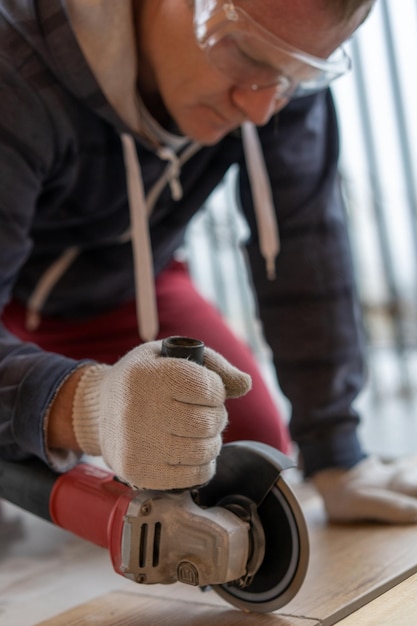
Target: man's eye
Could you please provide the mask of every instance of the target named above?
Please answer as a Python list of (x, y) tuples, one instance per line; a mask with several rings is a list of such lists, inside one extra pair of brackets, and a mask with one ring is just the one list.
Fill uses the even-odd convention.
[(265, 71), (267, 70), (276, 73), (276, 69), (272, 68), (269, 64), (260, 58), (256, 58), (254, 51), (245, 48), (240, 41), (233, 40), (232, 43), (234, 47), (236, 55), (239, 55), (242, 60), (242, 62), (255, 68)]
[(279, 84), (281, 80), (288, 80), (278, 69), (270, 65), (261, 55), (262, 51), (257, 49), (256, 40), (253, 41), (233, 34), (225, 36), (210, 49), (210, 56), (211, 60), (221, 71), (229, 76), (236, 84), (250, 86), (257, 85), (262, 87)]

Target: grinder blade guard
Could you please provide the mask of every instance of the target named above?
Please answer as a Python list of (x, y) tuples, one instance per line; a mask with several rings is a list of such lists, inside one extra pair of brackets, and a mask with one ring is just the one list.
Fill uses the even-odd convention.
[[(214, 590), (229, 603), (243, 610), (262, 613), (274, 611), (287, 604), (298, 592), (305, 578), (309, 560), (309, 539), (305, 519), (297, 499), (289, 486), (281, 476), (281, 472), (293, 466), (292, 461), (282, 453), (267, 445), (258, 442), (246, 441), (225, 444), (218, 459), (216, 475), (209, 484), (199, 490), (198, 503), (201, 507), (224, 506), (238, 511), (242, 498), (255, 504), (257, 518), (261, 525), (264, 536), (264, 556), (257, 570), (247, 584), (237, 581), (213, 586)], [(236, 502), (236, 510), (232, 503)], [(256, 554), (252, 557), (256, 562)]]

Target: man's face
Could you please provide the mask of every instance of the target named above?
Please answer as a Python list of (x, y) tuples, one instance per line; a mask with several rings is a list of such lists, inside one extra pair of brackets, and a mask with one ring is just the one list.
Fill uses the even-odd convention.
[[(232, 80), (212, 64), (198, 45), (193, 30), (193, 8), (189, 0), (139, 0), (137, 4), (139, 67), (139, 86), (145, 101), (153, 114), (163, 122), (163, 112), (167, 111), (185, 135), (206, 145), (214, 144), (232, 130), (240, 126), (243, 121), (248, 120), (258, 125), (264, 124), (287, 103), (287, 99), (277, 99), (275, 88), (271, 87), (255, 91), (234, 85)], [(317, 57), (327, 58), (361, 23), (367, 11), (367, 6), (363, 7), (347, 22), (342, 23), (328, 10), (324, 10), (320, 0), (237, 0), (235, 4), (243, 9), (262, 26), (287, 43)]]

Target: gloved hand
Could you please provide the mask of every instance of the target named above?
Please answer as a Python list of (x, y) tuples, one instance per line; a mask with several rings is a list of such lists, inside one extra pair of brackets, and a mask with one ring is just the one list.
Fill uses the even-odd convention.
[(90, 455), (101, 455), (109, 466), (120, 478), (137, 487), (162, 490), (186, 488), (206, 483), (214, 476), (216, 460), (222, 444), (221, 434), (227, 422), (227, 415), (224, 403), (225, 399), (243, 395), (250, 389), (251, 379), (213, 350), (205, 348), (204, 367), (186, 359), (161, 357), (161, 341), (153, 341), (135, 348), (112, 366), (97, 364), (86, 369), (76, 389), (73, 405), (73, 426), (76, 439), (83, 452)]
[(312, 482), (322, 496), (329, 521), (345, 522), (369, 520), (390, 523), (417, 523), (417, 458), (412, 458), (388, 463), (384, 463), (374, 457), (368, 457), (349, 470), (334, 468), (323, 470), (313, 476)]

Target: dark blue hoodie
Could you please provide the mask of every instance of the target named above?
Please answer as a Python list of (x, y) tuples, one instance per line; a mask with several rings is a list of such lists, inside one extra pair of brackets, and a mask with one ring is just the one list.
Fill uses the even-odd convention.
[[(190, 157), (183, 157), (179, 177), (183, 197), (175, 199), (166, 176), (166, 164), (151, 143), (134, 132), (109, 102), (85, 57), (70, 25), (63, 0), (0, 0), (0, 304), (3, 308), (12, 295), (29, 307), (30, 299), (49, 267), (70, 256), (72, 260), (42, 302), (42, 313), (63, 318), (87, 318), (135, 297), (131, 241), (124, 236), (129, 230), (129, 210), (120, 133), (134, 135), (146, 193), (153, 193), (154, 208), (149, 222), (155, 274), (162, 270), (182, 243), (186, 226), (233, 163), (239, 166), (237, 200), (252, 232), (246, 247), (252, 281), (267, 342), (271, 347), (280, 385), (292, 404), (291, 434), (299, 446), (307, 475), (327, 465), (353, 465), (362, 456), (356, 436), (358, 417), (351, 405), (363, 383), (361, 335), (344, 214), (338, 183), (338, 130), (329, 91), (294, 100), (265, 126), (258, 129), (272, 191), (281, 240), (275, 280), (268, 280), (258, 243), (258, 230), (240, 131), (229, 134), (215, 146), (196, 149)], [(47, 461), (43, 432), (43, 419), (60, 383), (80, 364), (21, 342), (0, 327), (0, 455), (18, 460), (33, 454)], [(189, 148), (188, 142), (178, 153), (179, 161)]]

